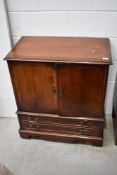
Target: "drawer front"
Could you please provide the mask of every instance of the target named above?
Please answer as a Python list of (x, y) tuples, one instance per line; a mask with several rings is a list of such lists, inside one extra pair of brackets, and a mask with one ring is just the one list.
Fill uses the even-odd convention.
[(75, 125), (70, 126), (72, 125), (55, 124), (51, 123), (52, 124), (48, 123), (41, 123), (25, 122), (21, 122), (20, 124), (22, 129), (29, 129), (39, 131), (44, 131), (58, 133), (73, 134), (88, 136), (96, 136), (98, 137), (102, 136), (103, 133), (102, 129), (98, 128), (97, 129), (81, 127), (78, 127)]
[(18, 115), (19, 117), (19, 121), (22, 122), (32, 122), (45, 123), (52, 124), (50, 123), (58, 124), (62, 124), (75, 125), (80, 127), (84, 127), (99, 128), (103, 128), (104, 126), (104, 121), (96, 120), (96, 121), (92, 119), (93, 120), (89, 119), (91, 120), (87, 119), (80, 119), (79, 117), (79, 119), (75, 117), (75, 119), (71, 118), (73, 117), (70, 118), (58, 116), (55, 117), (51, 116), (39, 115), (35, 116), (37, 115), (31, 115), (22, 114)]
[(86, 136), (94, 136), (101, 137), (103, 133), (103, 123), (99, 121), (88, 120), (78, 119), (70, 119), (62, 117), (57, 117), (33, 115), (32, 115), (21, 114), (17, 116), (19, 116), (19, 120), (21, 128), (23, 129), (27, 129), (39, 131), (44, 131), (53, 132), (69, 134), (76, 134)]

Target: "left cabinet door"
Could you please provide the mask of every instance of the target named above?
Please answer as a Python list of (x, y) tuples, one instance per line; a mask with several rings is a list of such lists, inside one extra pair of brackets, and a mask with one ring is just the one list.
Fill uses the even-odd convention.
[(55, 92), (56, 88), (57, 89), (56, 71), (56, 67), (54, 63), (45, 63), (29, 62), (9, 61), (8, 64), (10, 73), (15, 95), (18, 108), (18, 110), (23, 111), (30, 112), (49, 113), (55, 113), (57, 112), (58, 102), (57, 96)]

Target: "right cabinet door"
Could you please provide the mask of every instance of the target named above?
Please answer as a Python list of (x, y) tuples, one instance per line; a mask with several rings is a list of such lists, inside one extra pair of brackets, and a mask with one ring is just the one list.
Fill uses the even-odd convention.
[(103, 116), (104, 108), (104, 101), (106, 86), (108, 70), (108, 66), (100, 65), (83, 65), (76, 64), (78, 65), (72, 64), (59, 64), (58, 67), (58, 88), (61, 93), (59, 93), (59, 111), (61, 115), (65, 116), (69, 116), (90, 117), (101, 117)]

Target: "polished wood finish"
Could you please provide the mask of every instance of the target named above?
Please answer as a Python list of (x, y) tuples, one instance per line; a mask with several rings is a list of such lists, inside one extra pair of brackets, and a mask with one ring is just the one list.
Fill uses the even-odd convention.
[(51, 63), (34, 63), (22, 62), (24, 63), (18, 62), (9, 62), (10, 71), (13, 78), (14, 86), (15, 84), (15, 89), (17, 96), (18, 110), (23, 111), (37, 112), (56, 113), (57, 111), (57, 99), (58, 97), (53, 93), (52, 92), (52, 87), (53, 87), (57, 88), (56, 77), (56, 73), (55, 71), (56, 67)]
[(75, 142), (81, 141), (90, 143), (94, 145), (101, 146), (103, 143), (104, 115), (104, 104), (109, 65), (111, 60), (109, 40), (105, 38), (96, 38), (50, 37), (23, 37), (6, 57), (8, 64), (16, 100), (18, 109), (17, 113), (20, 125), (19, 133), (21, 137), (28, 138), (37, 136), (41, 138), (45, 138), (51, 140), (55, 140)]
[(100, 64), (111, 64), (111, 57), (109, 39), (107, 38), (95, 38), (75, 37), (37, 37), (32, 36), (34, 37), (22, 37), (20, 40), (12, 50), (6, 57), (7, 60), (26, 61), (31, 61), (52, 62), (60, 62), (71, 63)]
[(51, 114), (52, 115), (46, 115), (41, 113), (37, 115), (34, 113), (31, 114), (29, 113), (18, 112), (18, 115), (19, 119), (22, 129), (31, 129), (37, 131), (46, 131), (55, 133), (74, 134), (88, 136), (95, 136), (99, 137), (102, 136), (103, 132), (102, 128), (103, 128), (104, 123), (103, 120), (98, 120), (100, 119), (94, 120), (93, 119), (93, 118), (88, 119), (86, 118), (75, 118), (77, 117), (72, 118), (67, 116), (63, 117)]
[(48, 132), (37, 132), (33, 130), (20, 130), (19, 133), (21, 137), (27, 139), (32, 137), (30, 136), (35, 137), (36, 137), (49, 140), (53, 141), (53, 140), (57, 141), (68, 142), (77, 143), (81, 143), (92, 144), (94, 146), (102, 146), (102, 143), (103, 141), (101, 137), (92, 137), (86, 136), (84, 137), (79, 135), (71, 134), (73, 135), (67, 134), (54, 133)]
[(89, 118), (85, 117), (76, 117), (78, 118), (71, 116), (73, 117), (69, 116), (62, 116), (54, 114), (37, 113), (25, 112), (17, 111), (17, 114), (21, 123), (22, 122), (24, 121), (27, 122), (32, 121), (37, 122), (35, 121), (45, 123), (45, 122), (52, 123), (70, 124), (74, 125), (76, 124), (80, 126), (87, 127), (91, 127), (91, 126), (96, 128), (100, 128), (104, 127), (104, 122), (103, 118), (93, 118), (87, 117)]
[[(105, 91), (105, 84), (107, 80), (107, 73), (108, 69), (107, 66), (89, 65), (77, 65), (69, 64), (71, 65), (64, 64), (60, 65), (59, 64), (58, 79), (58, 87), (63, 90), (63, 95), (59, 96), (59, 104), (60, 114), (63, 115), (77, 116), (92, 117), (102, 117), (104, 112), (103, 110)], [(95, 98), (95, 103), (94, 101)]]

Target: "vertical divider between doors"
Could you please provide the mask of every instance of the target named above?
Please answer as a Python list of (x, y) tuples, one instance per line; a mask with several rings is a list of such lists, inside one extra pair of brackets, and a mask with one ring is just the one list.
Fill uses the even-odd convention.
[[(57, 88), (57, 92), (60, 87), (58, 86), (60, 86), (59, 83), (59, 77), (60, 79), (59, 72), (60, 67), (59, 63), (55, 63), (56, 74), (56, 78)], [(60, 98), (58, 93), (57, 97), (58, 109), (58, 113), (60, 116)]]

